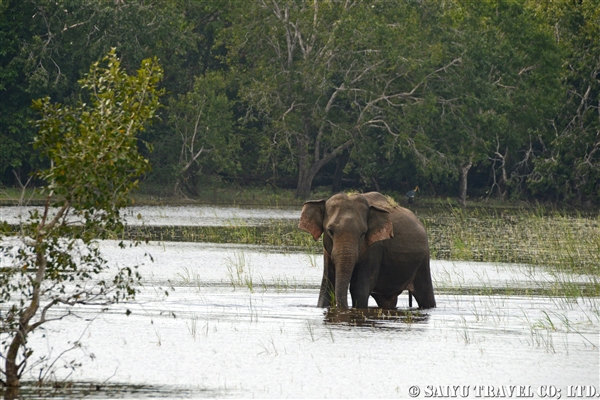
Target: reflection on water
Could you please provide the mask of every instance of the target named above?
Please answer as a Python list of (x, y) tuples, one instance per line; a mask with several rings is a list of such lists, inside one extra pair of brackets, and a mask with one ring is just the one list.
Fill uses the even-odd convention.
[(208, 398), (223, 397), (224, 392), (204, 390), (199, 389), (179, 388), (171, 386), (157, 385), (120, 384), (89, 382), (59, 382), (52, 384), (39, 386), (37, 383), (25, 382), (20, 390), (21, 398), (32, 400), (53, 399), (106, 399), (110, 398), (133, 399), (156, 398)]
[(347, 324), (353, 326), (365, 326), (398, 329), (406, 329), (406, 325), (424, 323), (429, 320), (429, 315), (421, 311), (414, 309), (408, 309), (386, 310), (380, 308), (370, 307), (366, 309), (350, 309), (346, 310), (333, 308), (326, 311), (324, 321), (333, 324)]

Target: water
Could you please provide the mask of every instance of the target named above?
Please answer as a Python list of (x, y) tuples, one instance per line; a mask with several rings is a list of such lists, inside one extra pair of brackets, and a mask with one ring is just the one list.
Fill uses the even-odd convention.
[[(315, 307), (321, 275), (322, 259), (308, 254), (266, 252), (255, 246), (237, 246), (179, 243), (153, 243), (132, 249), (120, 250), (115, 242), (103, 242), (100, 247), (114, 265), (146, 262), (140, 270), (146, 278), (144, 287), (136, 302), (111, 307), (103, 313), (94, 308), (79, 308), (80, 319), (68, 319), (49, 325), (44, 339), (37, 335), (32, 342), (39, 350), (52, 349), (55, 355), (80, 338), (85, 348), (70, 354), (84, 360), (84, 365), (68, 378), (78, 381), (158, 386), (168, 398), (170, 386), (175, 397), (303, 397), (322, 398), (407, 397), (409, 386), (418, 385), (424, 390), (429, 385), (527, 385), (535, 391), (543, 385), (553, 385), (566, 391), (567, 385), (581, 384), (598, 385), (598, 299), (565, 300), (533, 296), (464, 295), (459, 293), (437, 294), (438, 309), (420, 312), (407, 309), (407, 299), (403, 295), (399, 303), (406, 315), (402, 317), (370, 316), (362, 323), (329, 315), (323, 310)], [(493, 282), (526, 282), (520, 270), (484, 263), (465, 264), (464, 286), (478, 273)], [(434, 262), (431, 267), (437, 284), (445, 282), (449, 267), (460, 269), (461, 263)], [(147, 262), (145, 252), (153, 254), (154, 262)], [(161, 290), (172, 286), (168, 296)], [(134, 312), (125, 316), (125, 308)]]
[[(599, 365), (600, 299), (571, 299), (533, 295), (497, 294), (496, 288), (520, 288), (519, 294), (548, 286), (558, 277), (544, 270), (525, 265), (431, 261), (438, 308), (425, 311), (409, 309), (406, 294), (401, 295), (398, 312), (391, 315), (352, 312), (330, 313), (315, 307), (322, 273), (322, 256), (256, 246), (174, 242), (151, 242), (135, 248), (120, 249), (115, 241), (103, 241), (99, 247), (113, 266), (139, 264), (145, 284), (134, 303), (115, 305), (100, 313), (100, 307), (77, 307), (78, 318), (69, 318), (46, 325), (46, 329), (32, 336), (30, 342), (38, 354), (57, 355), (79, 341), (83, 346), (65, 354), (57, 365), (56, 378), (96, 384), (100, 390), (87, 390), (96, 398), (201, 398), (205, 397), (262, 398), (407, 398), (412, 386), (420, 387), (419, 399), (457, 385), (472, 398), (518, 385), (538, 397), (555, 388), (566, 398), (569, 385), (591, 385), (599, 389)], [(62, 366), (73, 358), (83, 363), (73, 371)], [(34, 379), (40, 371), (34, 369), (27, 379)], [(585, 275), (568, 278), (584, 282)], [(154, 263), (143, 254), (151, 253)], [(234, 218), (245, 218), (243, 211)], [(127, 308), (134, 313), (126, 317)]]
[[(163, 226), (233, 226), (243, 224), (249, 226), (263, 225), (274, 219), (281, 220), (299, 220), (301, 209), (297, 208), (257, 209), (228, 206), (187, 205), (185, 206), (137, 206), (124, 209), (123, 216), (128, 225)], [(26, 219), (31, 211), (35, 210), (42, 211), (42, 207), (29, 206), (25, 207), (0, 207), (0, 220), (12, 224), (16, 224)]]

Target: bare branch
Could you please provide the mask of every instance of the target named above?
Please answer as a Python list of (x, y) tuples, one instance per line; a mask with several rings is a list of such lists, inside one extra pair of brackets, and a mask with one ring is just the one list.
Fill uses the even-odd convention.
[(525, 67), (521, 69), (518, 73), (519, 76), (525, 73), (538, 68), (538, 65), (534, 65), (526, 67)]
[(49, 205), (48, 203), (50, 196), (48, 197), (45, 209), (43, 221), (38, 228), (38, 233), (42, 235), (46, 234), (50, 230), (54, 227), (63, 216), (68, 209), (70, 208), (71, 204), (66, 200), (57, 213), (52, 221), (46, 225), (45, 222), (44, 224), (47, 214)]
[(336, 148), (329, 154), (323, 156), (319, 161), (314, 163), (310, 169), (312, 173), (319, 170), (321, 168), (326, 164), (332, 160), (338, 155), (351, 146), (353, 142), (352, 138)]
[(361, 125), (361, 122), (365, 116), (367, 111), (374, 107), (377, 104), (383, 101), (390, 103), (392, 99), (396, 99), (405, 98), (409, 99), (418, 100), (419, 99), (413, 96), (416, 91), (431, 77), (443, 71), (446, 72), (448, 68), (454, 65), (460, 64), (462, 60), (460, 57), (453, 60), (446, 65), (430, 73), (418, 83), (408, 92), (403, 92), (391, 94), (385, 94), (385, 92), (378, 97), (368, 102), (362, 110), (357, 120), (356, 126)]

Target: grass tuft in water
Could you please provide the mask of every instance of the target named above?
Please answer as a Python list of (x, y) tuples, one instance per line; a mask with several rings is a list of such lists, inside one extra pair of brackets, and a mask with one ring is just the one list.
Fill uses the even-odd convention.
[[(545, 210), (539, 207), (532, 210), (521, 209), (508, 211), (504, 210), (449, 208), (445, 214), (438, 212), (434, 215), (421, 218), (427, 228), (430, 240), (432, 258), (437, 259), (528, 264), (545, 268), (555, 275), (553, 295), (575, 298), (589, 296), (600, 296), (600, 218), (596, 215), (569, 214), (553, 210)], [(588, 282), (582, 284), (566, 277), (568, 274), (588, 276)]]

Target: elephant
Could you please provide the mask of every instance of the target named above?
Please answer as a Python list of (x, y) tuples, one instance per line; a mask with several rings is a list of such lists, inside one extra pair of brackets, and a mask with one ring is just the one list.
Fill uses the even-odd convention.
[(423, 225), (411, 211), (396, 204), (392, 199), (377, 192), (370, 192), (362, 194), (349, 194), (341, 193), (334, 195), (327, 200), (312, 200), (304, 203), (298, 227), (312, 235), (316, 242), (323, 233), (324, 261), (324, 271), (318, 301), (318, 307), (326, 308), (332, 306), (344, 309), (348, 309), (347, 292), (350, 287), (353, 308), (367, 308), (369, 295), (373, 297), (381, 309), (396, 309), (398, 295), (405, 290), (416, 299), (420, 309), (434, 308), (436, 304), (430, 270), (430, 252), (426, 230)]

